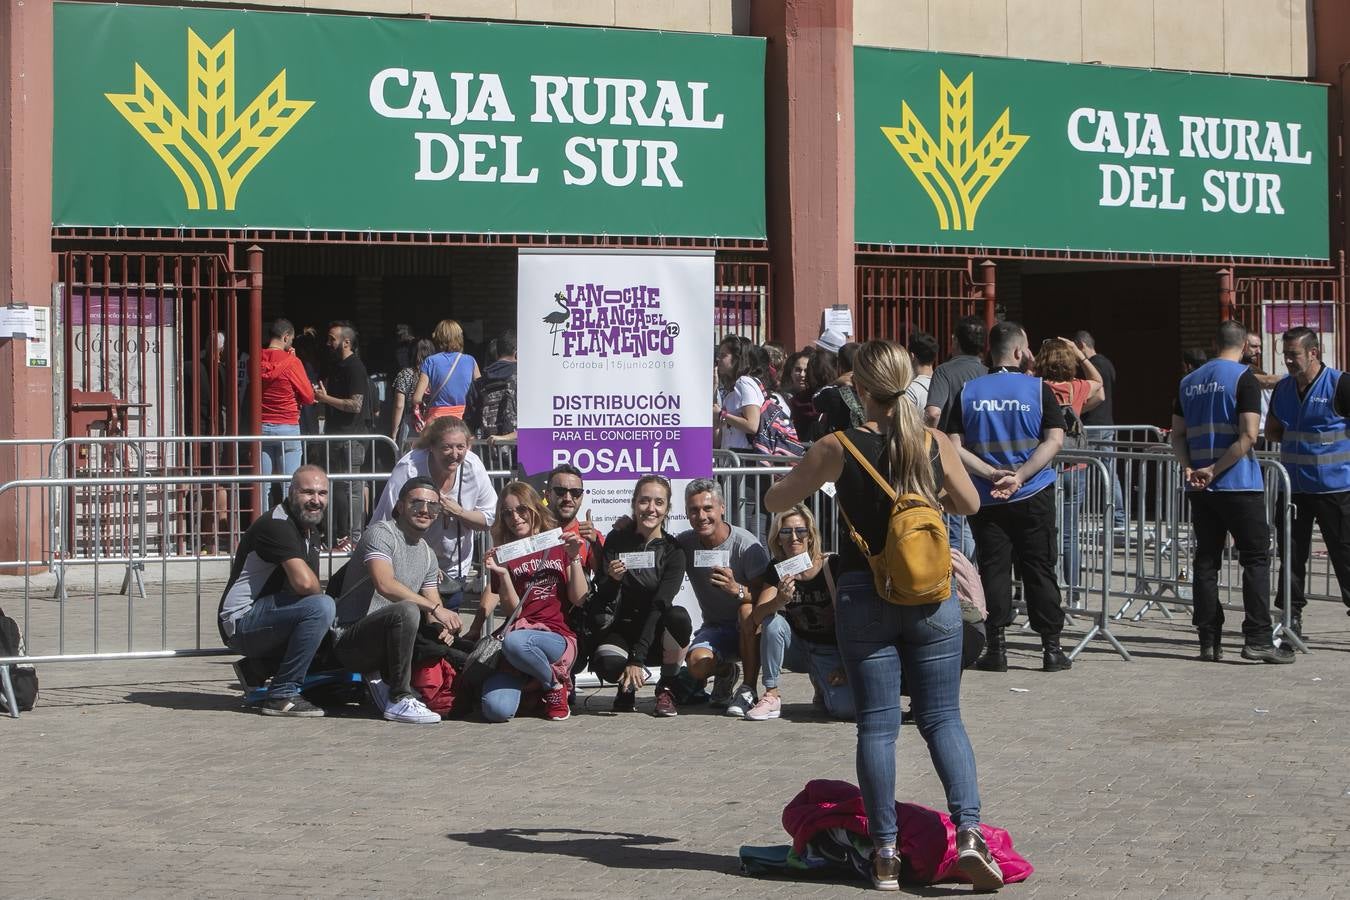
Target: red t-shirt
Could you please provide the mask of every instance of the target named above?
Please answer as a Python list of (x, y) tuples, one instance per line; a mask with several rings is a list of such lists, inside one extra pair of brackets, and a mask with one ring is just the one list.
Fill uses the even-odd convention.
[(561, 546), (510, 561), (506, 565), (522, 607), (516, 623), (522, 620), (534, 625), (541, 625), (553, 632), (575, 640), (575, 634), (567, 623), (563, 605), (566, 601), (567, 572), (570, 562), (565, 547)]
[(1051, 388), (1059, 405), (1070, 405), (1076, 414), (1081, 418), (1084, 404), (1091, 394), (1095, 383), (1086, 379), (1074, 379), (1070, 382), (1058, 382), (1046, 380), (1044, 383)]
[(270, 348), (263, 348), (259, 359), (262, 385), (261, 401), (262, 411), (261, 422), (269, 424), (296, 425), (299, 421), (299, 406), (315, 403), (313, 389), (302, 363), (298, 357), (286, 351)]
[[(604, 544), (604, 536), (597, 532), (595, 545), (583, 539), (581, 543), (580, 557), (584, 568), (591, 573), (596, 573), (601, 562), (601, 555), (598, 551), (602, 551)], [(564, 533), (579, 533), (579, 520), (574, 518), (569, 524), (562, 529)]]

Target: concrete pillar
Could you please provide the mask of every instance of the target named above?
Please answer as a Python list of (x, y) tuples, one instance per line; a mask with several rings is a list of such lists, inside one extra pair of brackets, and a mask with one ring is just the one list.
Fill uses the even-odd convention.
[(795, 350), (819, 336), (823, 310), (837, 303), (854, 305), (854, 127), (853, 104), (853, 0), (750, 0), (750, 33), (767, 38), (766, 75), (767, 216), (773, 277), (773, 337)]
[[(52, 71), (52, 4), (43, 0), (0, 0), (0, 305), (23, 301), (34, 307), (51, 305)], [(53, 381), (51, 368), (27, 368), (25, 342), (0, 338), (0, 438), (51, 437), (53, 433)], [(19, 494), (0, 494), (0, 561), (34, 557), (40, 551), (43, 515), (37, 492), (30, 494), (34, 504), (27, 534), (21, 533), (25, 522)], [(0, 451), (0, 483), (19, 477), (37, 477), (43, 468), (42, 455), (34, 450), (16, 454), (5, 448)], [(56, 333), (52, 335), (54, 350), (60, 346)]]

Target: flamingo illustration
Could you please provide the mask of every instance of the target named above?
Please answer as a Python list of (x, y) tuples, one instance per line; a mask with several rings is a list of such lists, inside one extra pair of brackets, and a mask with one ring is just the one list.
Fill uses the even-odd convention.
[(557, 356), (558, 352), (556, 348), (556, 336), (569, 317), (564, 294), (560, 292), (555, 295), (555, 302), (561, 309), (549, 313), (543, 317), (543, 321), (551, 326), (550, 333), (553, 337), (553, 346), (552, 355)]

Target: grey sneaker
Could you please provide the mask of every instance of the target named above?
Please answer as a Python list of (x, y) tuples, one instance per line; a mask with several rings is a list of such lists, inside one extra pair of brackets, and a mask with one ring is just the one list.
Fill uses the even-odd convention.
[(736, 663), (725, 662), (715, 670), (713, 686), (709, 703), (715, 707), (726, 708), (731, 701), (733, 689), (740, 677), (740, 668)]
[(956, 847), (958, 855), (957, 870), (970, 879), (976, 891), (997, 891), (1004, 885), (1003, 875), (997, 862), (993, 858), (983, 837), (981, 830), (977, 827), (968, 827), (958, 830), (956, 841)]
[(259, 710), (263, 715), (293, 717), (324, 717), (324, 710), (310, 703), (298, 694), (293, 696), (281, 697), (268, 697), (258, 705)]
[(733, 695), (725, 710), (725, 715), (733, 717), (743, 718), (749, 710), (755, 706), (757, 698), (753, 689), (746, 684), (742, 684)]

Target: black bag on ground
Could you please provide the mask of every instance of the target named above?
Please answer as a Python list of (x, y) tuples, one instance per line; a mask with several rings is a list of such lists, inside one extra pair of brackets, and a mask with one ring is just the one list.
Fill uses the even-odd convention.
[[(34, 707), (38, 694), (38, 680), (35, 669), (31, 665), (11, 664), (8, 668), (16, 700), (20, 711), (29, 711)], [(27, 655), (21, 632), (16, 621), (7, 615), (0, 608), (0, 656), (6, 657)], [(0, 691), (0, 710), (7, 711), (7, 702), (2, 691)]]

